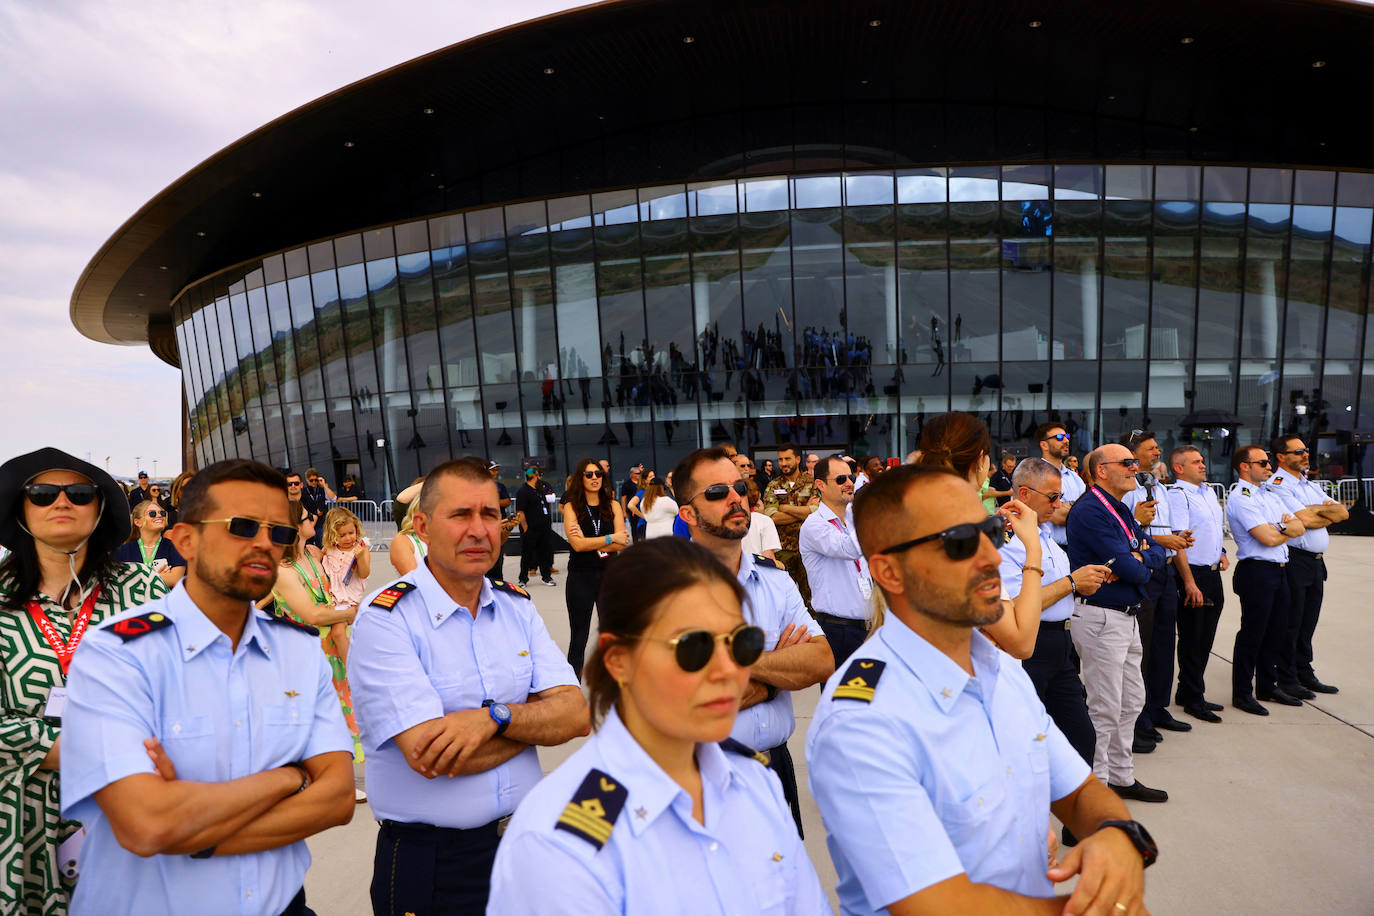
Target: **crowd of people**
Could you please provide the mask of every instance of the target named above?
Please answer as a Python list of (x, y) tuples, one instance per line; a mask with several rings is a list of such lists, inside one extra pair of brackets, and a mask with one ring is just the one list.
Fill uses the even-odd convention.
[[(809, 789), (821, 812), (843, 912), (1144, 913), (1144, 872), (1159, 850), (1122, 802), (1168, 799), (1136, 777), (1135, 758), (1187, 724), (1169, 710), (1215, 726), (1224, 707), (1207, 699), (1205, 673), (1224, 598), (1223, 512), (1198, 449), (1183, 445), (1165, 457), (1148, 429), (1090, 451), (1074, 469), (1071, 433), (1053, 421), (1035, 431), (1039, 457), (995, 456), (986, 426), (968, 413), (930, 417), (906, 462), (776, 447), (776, 470), (727, 444), (689, 452), (668, 472), (635, 466), (618, 492), (606, 459), (579, 459), (560, 498), (535, 466), (512, 497), (495, 462), (465, 457), (441, 464), (400, 494), (390, 557), (398, 575), (377, 590), (364, 525), (322, 478), (235, 459), (178, 476), (166, 495), (144, 475), (130, 492), (98, 468), (52, 448), (17, 456), (0, 472), (0, 816), (14, 827), (0, 837), (0, 911), (19, 913), (305, 913), (306, 837), (348, 821), (363, 800), (379, 822), (370, 892), (374, 913), (831, 912), (804, 844), (792, 693), (819, 686), (821, 697), (804, 742)], [(1347, 514), (1307, 478), (1308, 448), (1293, 436), (1234, 450), (1235, 484), (1223, 509), (1236, 544), (1233, 587), (1241, 603), (1230, 704), (1251, 715), (1334, 691), (1312, 667), (1328, 528)], [(556, 645), (526, 588), (531, 572), (553, 585), (557, 518), (566, 537), (569, 645)], [(594, 734), (554, 772), (543, 775), (537, 749)], [(518, 526), (522, 543), (515, 582), (504, 577), (503, 545)], [(365, 764), (367, 795), (355, 787), (353, 763)], [(1078, 875), (1073, 894), (1054, 897), (1055, 884)]]

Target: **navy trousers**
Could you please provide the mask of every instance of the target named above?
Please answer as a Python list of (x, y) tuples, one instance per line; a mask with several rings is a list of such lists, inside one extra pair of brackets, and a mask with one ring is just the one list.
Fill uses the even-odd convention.
[(1270, 691), (1277, 685), (1276, 665), (1287, 630), (1289, 600), (1285, 568), (1278, 563), (1254, 559), (1238, 561), (1233, 578), (1233, 589), (1239, 597), (1241, 608), (1241, 625), (1235, 639), (1232, 676), (1233, 686), (1233, 699)]

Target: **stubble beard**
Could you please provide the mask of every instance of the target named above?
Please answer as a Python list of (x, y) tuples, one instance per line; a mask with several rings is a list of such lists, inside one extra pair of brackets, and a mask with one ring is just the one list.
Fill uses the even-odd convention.
[(697, 526), (700, 530), (709, 535), (725, 540), (735, 541), (742, 540), (748, 532), (748, 517), (746, 513), (745, 518), (746, 524), (742, 530), (737, 530), (727, 525), (724, 519), (719, 526), (699, 516)]
[(973, 592), (987, 582), (1001, 578), (996, 570), (972, 577), (962, 594), (957, 594), (951, 589), (936, 585), (909, 574), (905, 574), (906, 586), (911, 593), (915, 606), (926, 616), (950, 624), (973, 627), (983, 627), (996, 623), (1004, 614), (1004, 606), (999, 596), (980, 607), (981, 602), (973, 596)]

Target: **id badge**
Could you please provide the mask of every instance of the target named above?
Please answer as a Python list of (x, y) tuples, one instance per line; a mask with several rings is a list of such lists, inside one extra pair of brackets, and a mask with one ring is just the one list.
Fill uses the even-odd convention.
[(868, 576), (858, 575), (857, 579), (859, 592), (864, 599), (867, 600), (872, 596), (872, 584), (871, 580)]
[(600, 550), (596, 552), (598, 557), (604, 559), (609, 557), (610, 555), (608, 552)]
[(67, 701), (67, 689), (62, 686), (55, 686), (51, 688), (49, 697), (43, 713), (45, 719), (61, 720)]
[(80, 854), (87, 832), (83, 827), (59, 844), (57, 852), (57, 858), (60, 872), (69, 879), (76, 879), (78, 875)]

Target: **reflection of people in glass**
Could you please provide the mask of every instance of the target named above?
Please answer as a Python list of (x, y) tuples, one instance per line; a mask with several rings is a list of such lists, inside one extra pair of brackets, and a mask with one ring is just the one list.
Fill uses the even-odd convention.
[(931, 342), (931, 347), (937, 362), (935, 369), (931, 372), (932, 376), (938, 375), (944, 370), (945, 358), (938, 317), (932, 314), (930, 330)]

